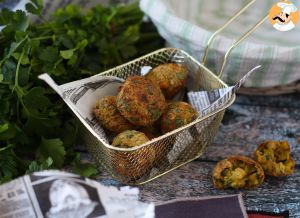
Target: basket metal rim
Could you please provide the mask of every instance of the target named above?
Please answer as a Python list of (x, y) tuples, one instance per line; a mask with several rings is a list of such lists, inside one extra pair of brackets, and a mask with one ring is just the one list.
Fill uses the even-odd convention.
[[(117, 151), (125, 151), (129, 152), (137, 150), (143, 148), (141, 147), (149, 146), (163, 139), (180, 132), (187, 128), (196, 124), (218, 113), (232, 105), (235, 100), (236, 96), (235, 93), (227, 104), (215, 111), (202, 117), (199, 117), (194, 121), (184, 126), (162, 135), (147, 142), (138, 146), (130, 148), (121, 148), (113, 146), (106, 142), (92, 129), (84, 122), (82, 122), (84, 126), (88, 129), (90, 133), (94, 135), (102, 144), (103, 145), (108, 148)], [(148, 57), (166, 50), (174, 50), (180, 52), (184, 54), (189, 58), (193, 60), (197, 65), (205, 70), (226, 88), (228, 85), (224, 82), (210, 70), (207, 67), (200, 63), (194, 58), (186, 52), (180, 49), (174, 48), (164, 48), (160, 49), (143, 56), (126, 63), (98, 74), (92, 77), (102, 75), (104, 76), (112, 71), (123, 68), (124, 67), (137, 61)]]
[(143, 59), (158, 53), (168, 50), (172, 50), (180, 52), (184, 54), (189, 58), (193, 60), (196, 64), (211, 74), (211, 76), (218, 80), (226, 89), (228, 86), (223, 80), (216, 75), (208, 68), (204, 65), (198, 61), (193, 57), (185, 51), (177, 48), (169, 47), (167, 48), (165, 48), (159, 49), (150, 53), (123, 64), (113, 68), (105, 71), (91, 77), (95, 77), (101, 75), (103, 75), (104, 76), (112, 71), (123, 68), (124, 67), (135, 62)]

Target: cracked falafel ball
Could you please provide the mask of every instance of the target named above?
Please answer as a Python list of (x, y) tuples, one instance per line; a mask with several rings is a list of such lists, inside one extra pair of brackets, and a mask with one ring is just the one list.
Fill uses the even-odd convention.
[(156, 67), (149, 72), (146, 76), (146, 77), (159, 85), (162, 91), (166, 98), (166, 99), (170, 99), (176, 95), (184, 86), (186, 83), (188, 75), (188, 70), (184, 66), (174, 63), (168, 63), (166, 64), (162, 64)]
[(130, 122), (135, 125), (140, 126), (148, 126), (154, 123), (160, 117), (164, 110), (166, 105), (165, 98), (160, 89), (158, 85), (154, 83), (150, 80), (144, 77), (140, 76), (131, 76), (126, 80), (121, 89), (117, 97), (117, 105), (118, 109), (123, 116)]
[(213, 178), (213, 183), (216, 188), (221, 189), (231, 188), (238, 189), (246, 188), (247, 189), (256, 187), (262, 184), (265, 178), (263, 169), (258, 163), (251, 159), (247, 157), (241, 156), (233, 156), (220, 161), (219, 161), (213, 170), (212, 176)]
[(95, 107), (93, 108), (93, 112), (96, 118), (106, 129), (115, 133), (119, 133), (124, 131), (126, 130), (135, 129), (135, 127), (127, 120), (121, 115), (117, 108), (116, 103), (116, 96), (106, 96), (97, 101)]
[(161, 130), (164, 134), (171, 131), (188, 124), (189, 123), (195, 120), (199, 115), (198, 111), (195, 109), (189, 104), (185, 102), (172, 102), (167, 105), (167, 106), (161, 118)]
[(293, 173), (295, 165), (295, 162), (291, 156), (290, 153), (291, 152), (289, 144), (287, 141), (266, 141), (259, 145), (254, 154), (255, 158), (261, 165), (264, 170), (266, 175), (277, 177), (287, 176)]

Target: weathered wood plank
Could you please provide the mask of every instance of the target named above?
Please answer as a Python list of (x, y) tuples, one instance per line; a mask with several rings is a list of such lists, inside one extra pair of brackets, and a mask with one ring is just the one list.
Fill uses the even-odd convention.
[(254, 96), (248, 95), (237, 95), (236, 101), (235, 102), (236, 104), (245, 105), (265, 106), (274, 107), (293, 108), (300, 108), (300, 93), (295, 93), (293, 94), (288, 94), (272, 96), (258, 96), (252, 95)]
[[(212, 162), (208, 162), (194, 161), (157, 179), (139, 187), (141, 194), (141, 200), (149, 202), (160, 202), (178, 198), (193, 197), (197, 197), (232, 194), (243, 192), (243, 197), (247, 210), (258, 210), (278, 212), (278, 211), (289, 210), (292, 217), (300, 217), (300, 170), (297, 168), (294, 174), (286, 178), (267, 178), (265, 182), (261, 186), (256, 189), (250, 190), (218, 190), (213, 187), (211, 180), (211, 172), (216, 163)], [(104, 174), (99, 177), (99, 181), (105, 184), (119, 185), (118, 183)]]

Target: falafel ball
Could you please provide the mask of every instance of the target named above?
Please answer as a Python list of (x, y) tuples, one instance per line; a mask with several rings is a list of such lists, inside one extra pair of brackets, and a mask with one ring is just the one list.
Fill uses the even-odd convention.
[(290, 153), (291, 152), (289, 144), (287, 141), (266, 141), (259, 145), (254, 154), (255, 158), (261, 165), (264, 170), (266, 175), (277, 177), (287, 176), (293, 173), (295, 165), (295, 162), (291, 156)]
[(198, 111), (195, 109), (189, 104), (185, 102), (173, 102), (169, 103), (161, 118), (161, 130), (164, 134), (171, 131), (188, 124), (189, 123), (195, 120), (199, 115)]
[(127, 130), (117, 135), (113, 140), (112, 145), (118, 147), (125, 148), (129, 148), (137, 146), (149, 141), (148, 137), (143, 133), (138, 131), (132, 130)]
[[(172, 149), (176, 138), (174, 137), (171, 138), (167, 138), (167, 141), (166, 139), (160, 140), (153, 144), (153, 148), (155, 151), (155, 166), (159, 169), (164, 169), (169, 162), (167, 155)], [(161, 121), (160, 119), (150, 126), (144, 127), (138, 130), (144, 133), (150, 140), (160, 137), (162, 134), (160, 126)]]
[(166, 98), (166, 99), (170, 99), (174, 96), (183, 88), (186, 83), (188, 75), (188, 71), (187, 68), (181, 65), (174, 63), (166, 63), (168, 64), (163, 64), (156, 67), (149, 72), (146, 76), (146, 77), (159, 85), (162, 91)]
[(117, 105), (118, 109), (123, 116), (130, 122), (135, 125), (140, 126), (148, 126), (154, 123), (160, 117), (164, 110), (166, 105), (165, 99), (158, 85), (150, 80), (144, 77), (140, 76), (131, 76), (126, 80), (121, 89), (117, 97)]
[(143, 127), (138, 130), (141, 132), (142, 132), (151, 140), (160, 136), (161, 135), (162, 135), (160, 128), (160, 119), (158, 120), (153, 124), (152, 125)]
[(125, 130), (134, 129), (134, 126), (127, 120), (121, 115), (117, 108), (116, 103), (116, 96), (106, 96), (97, 101), (95, 107), (93, 108), (93, 112), (96, 118), (106, 129), (115, 133), (119, 133), (125, 131)]
[[(117, 173), (128, 179), (129, 181), (138, 179), (148, 173), (151, 169), (155, 160), (155, 150), (150, 146), (146, 146), (137, 150), (125, 152), (119, 152), (116, 156), (112, 162), (113, 167)], [(112, 145), (118, 147), (126, 148), (130, 148), (135, 147), (147, 142), (149, 140), (145, 134), (141, 132), (133, 130), (127, 130), (117, 135), (113, 140)]]
[(212, 177), (213, 175), (213, 183), (216, 188), (220, 189), (231, 188), (238, 189), (245, 188), (247, 189), (256, 187), (263, 183), (265, 177), (264, 172), (260, 164), (251, 159), (247, 157), (241, 156), (232, 156), (221, 161), (217, 163), (217, 164), (213, 170)]

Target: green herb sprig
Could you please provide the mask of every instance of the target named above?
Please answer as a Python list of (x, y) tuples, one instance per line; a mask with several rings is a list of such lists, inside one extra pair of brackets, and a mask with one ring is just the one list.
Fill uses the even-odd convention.
[(69, 5), (54, 12), (52, 17), (48, 22), (42, 19), (43, 4), (42, 0), (32, 0), (26, 6), (27, 12), (40, 17), (39, 23), (33, 23), (27, 13), (20, 10), (13, 12), (3, 8), (0, 13), (0, 25), (6, 26), (0, 33), (0, 53), (1, 57), (0, 64), (0, 182), (4, 182), (27, 172), (51, 168), (61, 168), (65, 166), (73, 166), (74, 171), (85, 176), (90, 176), (96, 173), (95, 165), (80, 163), (80, 157), (74, 150), (74, 145), (78, 134), (76, 121), (62, 101), (50, 88), (36, 77), (42, 73), (49, 73), (54, 80), (60, 84), (87, 77), (116, 66), (132, 59), (161, 47), (162, 43), (156, 31), (150, 26), (146, 25), (142, 22), (143, 14), (140, 10), (137, 3), (125, 6), (115, 6), (105, 7), (100, 5), (84, 11), (77, 5)]

